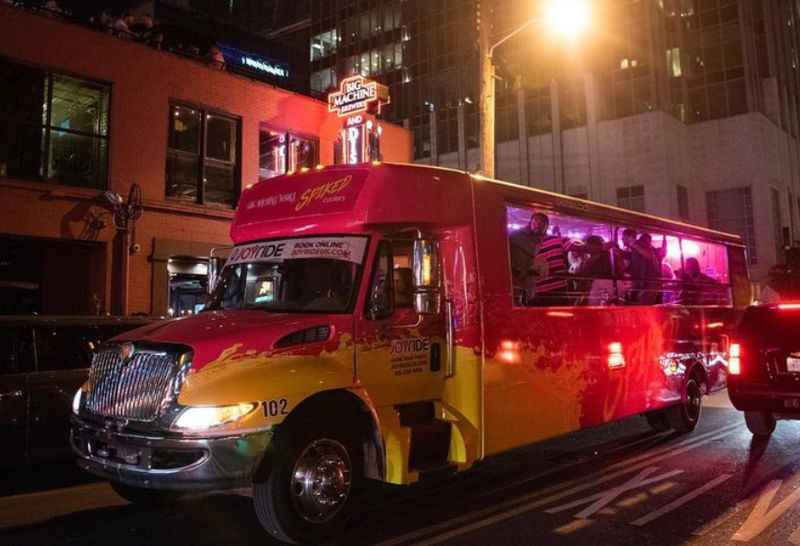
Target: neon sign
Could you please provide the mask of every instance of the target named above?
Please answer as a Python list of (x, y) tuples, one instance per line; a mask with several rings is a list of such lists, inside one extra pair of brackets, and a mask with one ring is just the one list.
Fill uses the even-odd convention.
[(328, 99), (328, 108), (330, 112), (336, 112), (339, 117), (345, 117), (366, 111), (375, 103), (379, 110), (381, 105), (389, 103), (388, 88), (373, 81), (365, 79), (363, 76), (358, 75), (341, 80), (339, 91), (329, 94)]

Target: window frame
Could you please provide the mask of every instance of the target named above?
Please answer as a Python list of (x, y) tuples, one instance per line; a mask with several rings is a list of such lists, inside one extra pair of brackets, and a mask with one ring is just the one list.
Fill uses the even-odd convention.
[[(661, 228), (644, 223), (619, 221), (596, 215), (582, 213), (573, 209), (543, 204), (523, 203), (507, 199), (504, 203), (504, 227), (505, 233), (511, 308), (515, 310), (526, 309), (553, 309), (557, 308), (580, 309), (591, 309), (611, 307), (657, 307), (674, 306), (690, 308), (714, 308), (729, 309), (735, 306), (734, 282), (731, 264), (731, 245), (719, 241), (701, 237), (693, 237), (675, 230)], [(616, 260), (613, 251), (610, 257), (613, 278), (597, 277), (597, 279), (612, 281), (612, 294), (614, 303), (607, 305), (552, 305), (534, 306), (518, 305), (515, 298), (513, 273), (511, 265), (511, 250), (510, 233), (507, 226), (508, 209), (512, 207), (532, 211), (544, 211), (561, 216), (602, 224), (608, 228), (612, 238), (611, 242), (618, 245), (622, 231), (629, 227), (640, 233), (656, 234), (658, 236), (674, 237), (679, 244), (681, 270), (685, 270), (686, 258), (683, 245), (687, 241), (703, 245), (716, 245), (723, 248), (726, 256), (727, 283), (717, 281), (714, 286), (725, 288), (728, 295), (726, 303), (716, 304), (686, 304), (679, 301), (675, 302), (648, 304), (630, 303), (623, 301), (621, 283), (632, 280), (620, 276), (617, 272)], [(670, 282), (675, 284), (676, 291), (682, 293), (690, 283), (676, 277), (674, 280), (656, 279), (660, 282)], [(582, 279), (568, 274), (567, 279)], [(657, 243), (654, 236), (653, 244)]]
[[(31, 63), (4, 55), (0, 55), (0, 62), (20, 66), (39, 73), (43, 80), (45, 105), (38, 123), (11, 117), (0, 120), (41, 131), (40, 149), (41, 153), (38, 163), (38, 173), (33, 180), (50, 184), (81, 188), (101, 190), (108, 189), (109, 184), (110, 145), (113, 120), (113, 82), (107, 81), (82, 75), (66, 70), (54, 69), (49, 66)], [(72, 129), (56, 128), (52, 127), (53, 95), (53, 86), (54, 76), (60, 76), (103, 88), (106, 94), (106, 134), (86, 132)], [(68, 134), (95, 139), (99, 139), (105, 142), (105, 151), (102, 167), (102, 178), (97, 170), (94, 175), (96, 183), (92, 185), (66, 183), (55, 177), (51, 179), (48, 175), (50, 168), (52, 134), (53, 130)], [(0, 178), (13, 178), (7, 175)]]
[[(395, 314), (394, 287), (393, 271), (394, 259), (392, 241), (388, 239), (382, 239), (377, 242), (376, 249), (372, 261), (372, 270), (370, 273), (370, 279), (364, 304), (364, 317), (371, 322), (377, 322), (390, 319)], [(386, 256), (389, 262), (389, 273), (386, 280), (388, 286), (387, 290), (389, 302), (389, 310), (378, 316), (373, 315), (370, 309), (373, 299), (373, 288), (376, 282), (379, 269), (379, 262), (384, 256), (381, 251), (387, 250)]]
[(266, 179), (268, 180), (275, 177), (285, 175), (293, 171), (289, 168), (290, 164), (290, 158), (288, 154), (291, 149), (292, 142), (299, 140), (304, 140), (314, 142), (314, 165), (307, 168), (316, 168), (320, 163), (320, 137), (299, 132), (290, 131), (283, 128), (273, 128), (264, 123), (259, 129), (259, 172), (261, 172), (261, 136), (266, 130), (270, 131), (276, 135), (283, 135), (285, 139), (284, 145), (287, 150), (286, 163), (284, 171), (279, 173), (274, 176)]
[[(181, 202), (193, 203), (198, 205), (205, 206), (235, 209), (238, 204), (242, 189), (241, 177), (242, 159), (242, 117), (220, 109), (176, 99), (169, 99), (168, 106), (167, 142), (164, 172), (164, 191), (165, 199)], [(227, 118), (235, 124), (235, 159), (232, 163), (233, 171), (233, 193), (232, 204), (206, 200), (206, 188), (207, 182), (205, 174), (207, 166), (229, 165), (229, 163), (212, 157), (208, 157), (207, 136), (208, 116)], [(197, 192), (195, 199), (190, 199), (168, 194), (169, 168), (169, 161), (172, 156), (183, 157), (193, 157), (198, 163), (198, 173), (196, 183)], [(173, 112), (176, 107), (190, 108), (200, 113), (200, 132), (198, 142), (199, 151), (194, 153), (183, 150), (172, 148), (171, 144), (174, 126), (174, 117)]]

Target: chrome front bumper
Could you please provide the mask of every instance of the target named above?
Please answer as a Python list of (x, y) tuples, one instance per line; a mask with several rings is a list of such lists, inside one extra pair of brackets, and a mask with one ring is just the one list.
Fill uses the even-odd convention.
[(145, 434), (107, 430), (73, 416), (70, 437), (71, 446), (78, 456), (77, 464), (86, 471), (101, 477), (133, 486), (154, 489), (182, 491), (206, 491), (250, 485), (253, 476), (268, 448), (272, 437), (272, 430), (265, 430), (243, 434), (209, 438), (194, 438)]

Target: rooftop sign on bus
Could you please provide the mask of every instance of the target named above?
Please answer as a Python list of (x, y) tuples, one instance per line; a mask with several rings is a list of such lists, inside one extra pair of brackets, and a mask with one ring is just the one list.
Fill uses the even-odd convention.
[(369, 108), (370, 104), (378, 101), (382, 99), (378, 83), (374, 81), (370, 81), (359, 75), (342, 80), (339, 91), (329, 94), (328, 98), (329, 112), (336, 112), (338, 116), (343, 117), (356, 113), (365, 111)]

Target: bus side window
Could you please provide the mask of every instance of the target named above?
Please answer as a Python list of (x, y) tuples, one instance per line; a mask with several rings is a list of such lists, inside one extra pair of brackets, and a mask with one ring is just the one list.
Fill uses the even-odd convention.
[(379, 245), (376, 255), (366, 312), (367, 317), (371, 320), (385, 319), (392, 315), (394, 308), (392, 253), (390, 243), (382, 241)]
[(727, 249), (724, 245), (686, 239), (681, 239), (681, 246), (684, 266), (678, 276), (681, 284), (680, 303), (684, 305), (706, 306), (710, 305), (723, 306), (732, 306), (732, 299)]
[(518, 307), (581, 306), (601, 306), (614, 304), (616, 300), (611, 251), (611, 225), (599, 220), (563, 214), (555, 211), (507, 205), (507, 225), (513, 304)]

